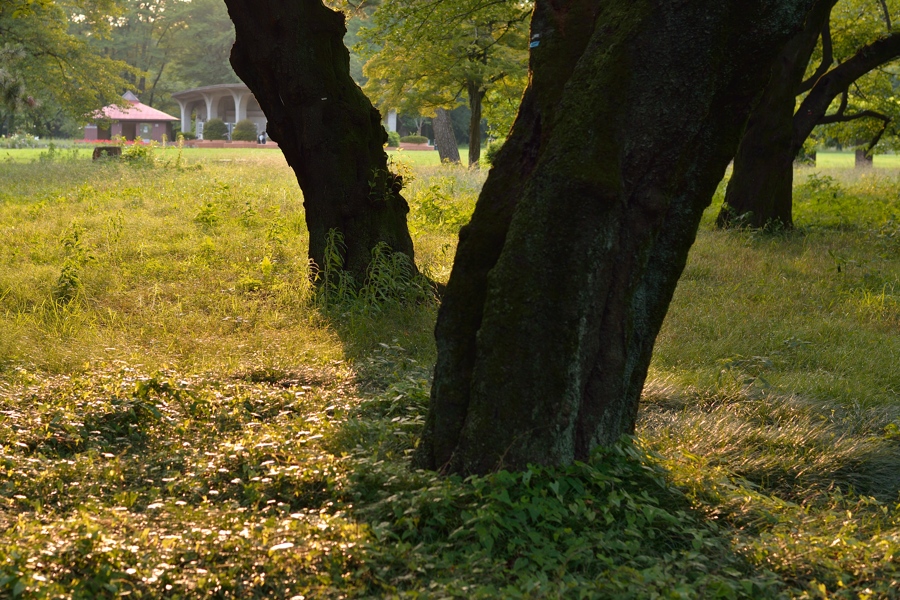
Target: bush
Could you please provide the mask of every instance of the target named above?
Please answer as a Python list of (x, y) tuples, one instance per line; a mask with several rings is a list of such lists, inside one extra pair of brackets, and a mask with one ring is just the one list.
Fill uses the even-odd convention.
[(428, 143), (428, 138), (424, 136), (414, 135), (410, 135), (408, 136), (404, 136), (399, 139), (400, 142), (408, 143), (413, 144), (423, 144)]
[(177, 140), (177, 135), (181, 135), (182, 136), (184, 140), (194, 140), (196, 139), (196, 135), (192, 132), (188, 131), (187, 132), (183, 131), (176, 134), (176, 138)]
[(401, 139), (399, 133), (395, 131), (387, 131), (388, 139), (387, 145), (390, 147), (398, 147), (400, 143)]
[(228, 139), (228, 132), (226, 124), (220, 118), (214, 118), (207, 121), (204, 127), (203, 134), (203, 138), (207, 140), (224, 140)]
[(17, 133), (7, 136), (0, 136), (0, 148), (7, 149), (36, 148), (40, 146), (38, 138), (27, 134)]
[(499, 138), (489, 142), (486, 147), (482, 159), (487, 166), (492, 166), (498, 152), (506, 140), (505, 138)]
[(248, 119), (245, 119), (238, 122), (235, 126), (232, 132), (232, 140), (237, 141), (257, 141), (258, 132), (255, 123)]

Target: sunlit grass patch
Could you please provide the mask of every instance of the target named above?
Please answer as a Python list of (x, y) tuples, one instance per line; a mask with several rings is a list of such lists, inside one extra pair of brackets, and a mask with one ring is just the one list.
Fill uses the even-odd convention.
[[(599, 453), (586, 464), (461, 480), (408, 469), (426, 413), (435, 351), (432, 333), (437, 307), (434, 290), (381, 248), (376, 273), (353, 289), (318, 291), (310, 283), (302, 200), (293, 175), (277, 151), (184, 151), (180, 166), (169, 148), (150, 165), (64, 160), (0, 165), (0, 457), (0, 597), (295, 597), (684, 597), (688, 598), (893, 597), (900, 593), (897, 567), (900, 437), (897, 292), (900, 288), (899, 183), (890, 173), (797, 170), (796, 231), (714, 231), (714, 208), (706, 216), (657, 345), (636, 440)], [(485, 173), (447, 166), (402, 166), (419, 270), (440, 283), (448, 278), (459, 227), (468, 222)]]

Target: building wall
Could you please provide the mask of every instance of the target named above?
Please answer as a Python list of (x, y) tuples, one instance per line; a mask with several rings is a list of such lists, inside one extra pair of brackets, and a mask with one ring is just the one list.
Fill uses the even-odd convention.
[(129, 142), (139, 138), (144, 141), (151, 141), (162, 142), (164, 135), (168, 141), (174, 141), (173, 128), (173, 123), (168, 121), (143, 123), (137, 122), (113, 122), (111, 128), (106, 130), (98, 128), (96, 124), (86, 125), (84, 132), (84, 140), (98, 140), (109, 139), (113, 137), (124, 136)]

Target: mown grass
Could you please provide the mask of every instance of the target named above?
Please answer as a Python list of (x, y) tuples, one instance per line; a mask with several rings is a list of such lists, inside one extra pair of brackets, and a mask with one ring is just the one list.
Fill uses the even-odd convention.
[[(323, 296), (310, 289), (301, 195), (280, 154), (252, 150), (196, 155), (169, 150), (151, 164), (143, 156), (129, 164), (65, 159), (0, 163), (0, 587), (0, 597), (435, 597), (620, 598), (895, 597), (900, 595), (898, 496), (900, 489), (900, 228), (900, 183), (895, 172), (799, 171), (795, 232), (714, 231), (707, 215), (658, 343), (636, 439), (597, 454), (589, 464), (460, 480), (407, 469), (427, 403), (436, 306), (426, 293), (410, 304), (395, 295)], [(419, 267), (440, 281), (448, 276), (459, 227), (470, 215), (483, 175), (441, 166), (414, 166), (407, 193)], [(386, 277), (376, 285), (411, 286), (406, 279)]]

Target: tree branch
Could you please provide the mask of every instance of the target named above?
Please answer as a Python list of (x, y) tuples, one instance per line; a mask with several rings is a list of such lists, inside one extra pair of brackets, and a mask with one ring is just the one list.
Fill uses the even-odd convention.
[(894, 33), (861, 48), (850, 58), (832, 69), (818, 80), (800, 105), (793, 118), (794, 130), (792, 145), (799, 148), (815, 127), (823, 118), (835, 97), (843, 93), (861, 76), (900, 56), (900, 34)]
[(885, 22), (888, 33), (892, 31), (892, 25), (889, 11), (887, 5), (886, 0), (879, 0), (879, 3), (882, 9), (883, 15)]
[(822, 46), (822, 58), (819, 65), (813, 74), (799, 85), (796, 94), (799, 95), (810, 90), (822, 76), (826, 74), (834, 61), (833, 56), (833, 46), (830, 29), (830, 19), (825, 21), (821, 34)]
[(817, 124), (830, 124), (843, 122), (847, 122), (862, 118), (871, 118), (879, 120), (885, 123), (885, 127), (892, 119), (890, 117), (872, 110), (865, 110), (860, 112), (847, 115), (840, 112), (822, 117)]

